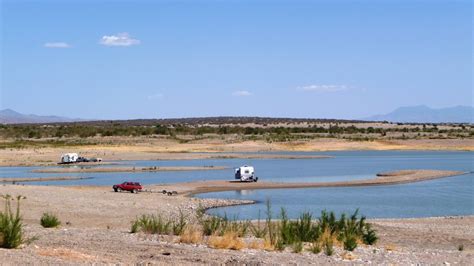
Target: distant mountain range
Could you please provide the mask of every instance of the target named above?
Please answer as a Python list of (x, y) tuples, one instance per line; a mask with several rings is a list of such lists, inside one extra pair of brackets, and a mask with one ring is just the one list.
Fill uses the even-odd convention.
[(383, 115), (377, 115), (362, 119), (368, 121), (384, 121), (397, 122), (420, 123), (474, 123), (474, 108), (470, 106), (457, 106), (453, 107), (436, 109), (421, 105), (420, 106), (402, 107), (399, 108), (390, 113)]
[(66, 122), (70, 122), (85, 121), (82, 119), (77, 119), (55, 116), (42, 116), (31, 114), (22, 114), (10, 109), (0, 110), (0, 124), (10, 124), (33, 123), (45, 123)]
[[(357, 120), (318, 119), (289, 119), (302, 122), (329, 122), (372, 121), (383, 121), (413, 123), (474, 123), (474, 108), (470, 106), (459, 106), (447, 108), (436, 109), (421, 105), (422, 106), (401, 107), (388, 114), (382, 115), (377, 115)], [(204, 118), (192, 118), (170, 119), (148, 119), (122, 120), (126, 124), (135, 124), (139, 125), (143, 124), (170, 123), (226, 123), (237, 124), (251, 121), (255, 123), (262, 122), (276, 122), (280, 120), (287, 122), (288, 118), (238, 117), (208, 117)], [(97, 121), (75, 118), (71, 118), (55, 116), (42, 116), (31, 114), (22, 114), (10, 109), (0, 110), (0, 124), (15, 124), (38, 123), (47, 123), (80, 122), (90, 121), (89, 123), (99, 123), (102, 121)]]

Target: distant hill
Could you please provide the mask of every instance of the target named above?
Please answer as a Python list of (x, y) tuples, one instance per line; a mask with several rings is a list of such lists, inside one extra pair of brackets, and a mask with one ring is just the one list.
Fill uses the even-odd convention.
[(133, 126), (144, 126), (167, 125), (182, 124), (195, 126), (208, 124), (217, 125), (231, 125), (254, 124), (260, 125), (271, 124), (306, 123), (354, 123), (365, 122), (358, 120), (328, 119), (294, 118), (260, 117), (241, 117), (237, 116), (233, 117), (228, 117), (224, 116), (220, 117), (201, 117), (179, 118), (153, 119), (141, 119), (119, 120), (96, 120), (76, 119), (54, 116), (25, 115), (9, 109), (0, 110), (0, 124), (53, 124), (60, 123), (64, 125), (74, 124), (79, 125), (107, 126), (110, 125)]
[(70, 122), (85, 121), (80, 119), (75, 119), (63, 117), (55, 116), (42, 116), (30, 114), (22, 114), (10, 109), (0, 110), (0, 124), (12, 124), (35, 123), (47, 123), (66, 122)]
[(362, 119), (368, 121), (382, 121), (399, 122), (422, 123), (474, 123), (473, 113), (474, 115), (474, 108), (470, 106), (457, 106), (453, 107), (436, 109), (421, 105), (420, 106), (402, 107), (399, 108), (390, 113), (383, 115), (377, 115)]

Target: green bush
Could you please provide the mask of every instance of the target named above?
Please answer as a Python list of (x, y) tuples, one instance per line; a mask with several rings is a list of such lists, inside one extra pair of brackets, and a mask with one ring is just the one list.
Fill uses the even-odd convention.
[(54, 214), (50, 213), (43, 213), (43, 214), (40, 220), (40, 224), (45, 228), (51, 228), (58, 227), (61, 223), (60, 221)]
[(218, 217), (212, 216), (208, 218), (201, 221), (201, 225), (203, 230), (204, 235), (208, 235), (207, 236), (213, 235), (221, 229), (221, 224), (224, 220), (225, 219)]
[(260, 211), (259, 209), (258, 215), (257, 224), (250, 223), (250, 229), (252, 234), (257, 238), (264, 238), (266, 234), (266, 226), (262, 226), (261, 223), (260, 215)]
[(351, 234), (346, 236), (345, 237), (343, 241), (343, 245), (345, 250), (352, 251), (357, 247), (357, 238), (355, 234)]
[(177, 221), (173, 221), (172, 224), (172, 230), (174, 235), (181, 235), (183, 232), (187, 224), (186, 219), (186, 217), (180, 209), (180, 213)]
[(324, 243), (324, 251), (327, 256), (332, 256), (334, 252), (333, 243), (332, 239), (327, 239)]
[(14, 214), (11, 208), (11, 203), (12, 199), (10, 195), (2, 196), (5, 200), (5, 205), (4, 212), (0, 212), (0, 247), (5, 248), (16, 248), (21, 245), (24, 241), (23, 234), (23, 228), (22, 219), (20, 213), (20, 203), (22, 196), (17, 196), (17, 206), (16, 211)]
[(320, 243), (316, 242), (314, 242), (311, 247), (310, 250), (311, 252), (315, 254), (319, 254), (321, 251), (321, 247)]
[(303, 249), (303, 242), (301, 241), (296, 241), (293, 245), (293, 252), (296, 253), (301, 253)]
[(370, 224), (366, 224), (364, 228), (363, 236), (363, 240), (364, 244), (371, 245), (375, 244), (377, 242), (378, 238), (376, 235), (376, 231), (371, 228)]
[(164, 219), (160, 216), (150, 215), (142, 215), (142, 216), (138, 218), (134, 221), (132, 223), (131, 229), (131, 233), (135, 233), (139, 231), (141, 231), (148, 234), (169, 234), (170, 232), (170, 228), (171, 222)]

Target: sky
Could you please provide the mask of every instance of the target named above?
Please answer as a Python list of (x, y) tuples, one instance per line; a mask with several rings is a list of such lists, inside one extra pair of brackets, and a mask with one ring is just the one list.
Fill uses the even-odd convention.
[(55, 0), (46, 1), (0, 0), (1, 53), (0, 58), (0, 109), (10, 108), (23, 113), (97, 119), (166, 118), (212, 116), (252, 116), (328, 118), (363, 118), (371, 115), (387, 113), (400, 106), (425, 105), (436, 108), (460, 105), (473, 106), (472, 70), (472, 1), (411, 0), (255, 1), (129, 1)]

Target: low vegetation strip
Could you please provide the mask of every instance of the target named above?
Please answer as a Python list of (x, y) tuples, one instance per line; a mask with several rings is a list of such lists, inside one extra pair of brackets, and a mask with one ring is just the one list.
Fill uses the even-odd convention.
[(326, 182), (312, 182), (290, 183), (263, 182), (253, 183), (246, 183), (231, 181), (207, 181), (183, 184), (188, 189), (187, 193), (192, 194), (211, 192), (226, 191), (248, 189), (273, 189), (296, 188), (302, 188), (333, 187), (342, 187), (365, 186), (387, 185), (396, 184), (408, 183), (434, 179), (465, 174), (465, 172), (457, 171), (431, 170), (402, 170), (394, 172), (384, 173), (377, 174), (377, 178), (348, 181)]
[(181, 166), (175, 167), (171, 166), (161, 167), (153, 166), (155, 167), (144, 167), (146, 168), (138, 167), (120, 167), (98, 168), (87, 168), (83, 167), (79, 168), (73, 167), (75, 168), (50, 168), (33, 170), (32, 172), (37, 173), (90, 173), (113, 172), (149, 172), (172, 171), (189, 171), (212, 170), (223, 170), (229, 168), (224, 166), (199, 166), (193, 167)]
[[(282, 251), (289, 247), (296, 253), (301, 253), (306, 246), (312, 253), (319, 253), (323, 248), (326, 255), (331, 256), (334, 252), (334, 245), (342, 246), (346, 251), (353, 251), (359, 244), (372, 245), (376, 243), (378, 239), (376, 232), (366, 220), (364, 216), (360, 216), (357, 209), (350, 217), (343, 213), (338, 219), (334, 212), (322, 211), (320, 217), (316, 219), (308, 212), (301, 213), (297, 220), (289, 220), (286, 209), (282, 208), (279, 216), (274, 217), (270, 202), (267, 201), (266, 217), (264, 222), (258, 221), (240, 221), (235, 218), (231, 220), (227, 217), (208, 216), (204, 214), (204, 209), (199, 207), (196, 211), (196, 219), (188, 223), (186, 218), (180, 211), (180, 217), (175, 220), (166, 219), (159, 215), (142, 215), (131, 222), (131, 233), (142, 232), (146, 234), (175, 235), (180, 237), (179, 243), (207, 244), (210, 248), (239, 250), (243, 248), (262, 249), (269, 251)], [(255, 241), (253, 242), (246, 241), (250, 237)]]

